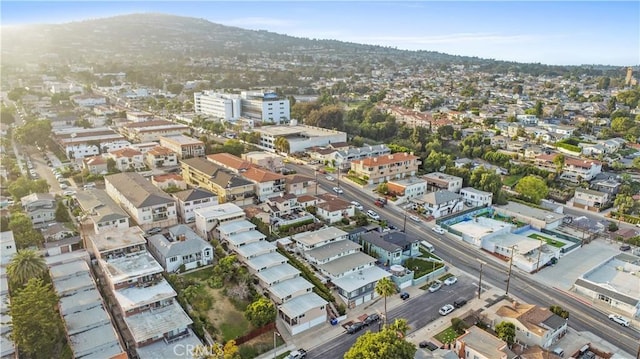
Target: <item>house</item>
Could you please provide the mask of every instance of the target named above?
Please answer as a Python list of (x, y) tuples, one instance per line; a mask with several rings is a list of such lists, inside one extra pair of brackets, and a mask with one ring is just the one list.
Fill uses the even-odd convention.
[(72, 237), (77, 234), (75, 231), (68, 228), (62, 223), (52, 223), (54, 224), (45, 228), (42, 233), (44, 237), (47, 242), (52, 241), (58, 241), (67, 238)]
[(203, 158), (191, 158), (186, 160), (181, 161), (182, 171), (185, 180), (189, 185), (204, 188), (216, 194), (220, 203), (232, 202), (238, 205), (246, 205), (254, 203), (255, 193), (255, 187), (254, 183), (235, 173)]
[(182, 223), (191, 223), (195, 222), (195, 215), (194, 211), (199, 208), (203, 208), (218, 204), (218, 199), (216, 195), (206, 190), (200, 188), (196, 188), (173, 193), (172, 195), (176, 200), (178, 208), (178, 217)]
[(95, 233), (116, 229), (124, 229), (129, 228), (130, 224), (129, 220), (129, 216), (114, 200), (110, 198), (106, 191), (98, 189), (79, 191), (76, 195), (76, 200), (81, 210), (81, 218), (87, 218), (91, 220)]
[(182, 175), (175, 173), (168, 173), (164, 174), (151, 176), (151, 183), (156, 187), (164, 191), (168, 189), (175, 189), (186, 190), (188, 186)]
[(100, 174), (106, 174), (108, 171), (107, 160), (101, 155), (97, 155), (95, 156), (91, 156), (83, 159), (82, 162), (83, 168), (87, 170), (91, 174), (99, 175)]
[(149, 150), (144, 153), (144, 161), (150, 168), (155, 169), (159, 168), (177, 166), (178, 164), (178, 158), (177, 154), (168, 148), (161, 146), (156, 146)]
[(341, 221), (344, 218), (349, 218), (355, 216), (355, 209), (353, 204), (348, 201), (344, 200), (337, 196), (328, 194), (318, 196), (319, 202), (316, 204), (317, 214), (331, 224)]
[(492, 203), (493, 197), (493, 193), (484, 191), (478, 190), (472, 187), (465, 187), (460, 190), (460, 194), (462, 197), (466, 205), (473, 207), (490, 206)]
[(508, 348), (506, 342), (498, 338), (486, 331), (474, 325), (466, 330), (466, 333), (457, 338), (455, 344), (455, 351), (465, 358), (482, 359), (509, 359), (517, 357)]
[(170, 196), (155, 186), (138, 173), (128, 172), (104, 176), (106, 193), (126, 211), (144, 231), (154, 227), (165, 227), (177, 224), (177, 213), (175, 200)]
[(586, 209), (592, 211), (598, 212), (609, 203), (611, 199), (609, 193), (596, 191), (597, 190), (586, 189), (579, 187), (575, 188), (574, 196), (572, 202), (574, 207)]
[(355, 176), (366, 180), (368, 184), (376, 184), (391, 180), (412, 176), (416, 173), (421, 162), (419, 157), (408, 153), (397, 153), (392, 154), (352, 161), (351, 168)]
[(194, 210), (195, 218), (196, 230), (199, 235), (206, 239), (214, 238), (219, 240), (220, 234), (218, 227), (222, 224), (245, 220), (245, 213), (243, 209), (232, 203), (223, 203), (221, 204), (205, 207)]
[[(565, 156), (564, 164), (562, 170), (561, 179), (569, 180), (573, 182), (590, 181), (598, 175), (602, 170), (602, 164), (600, 161), (592, 160), (587, 160), (573, 157)], [(535, 165), (539, 168), (551, 172), (555, 172), (556, 170), (555, 157), (559, 154), (552, 154), (548, 155), (544, 154), (536, 157), (534, 161)]]
[(113, 130), (107, 127), (82, 129), (84, 128), (71, 127), (57, 130), (54, 131), (54, 137), (57, 143), (69, 159), (79, 159), (91, 156), (99, 155), (106, 152), (130, 146), (130, 142), (126, 140), (123, 136), (117, 133)]
[(619, 191), (621, 183), (616, 180), (612, 178), (602, 179), (601, 180), (597, 179), (593, 180), (590, 185), (590, 189), (600, 192), (608, 193), (611, 196), (615, 196)]
[(197, 139), (180, 134), (181, 135), (165, 136), (161, 136), (159, 139), (160, 146), (166, 147), (177, 154), (178, 159), (184, 159), (196, 157), (205, 157), (205, 146), (203, 142)]
[(419, 240), (415, 238), (412, 240), (407, 237), (406, 233), (395, 231), (384, 233), (374, 231), (365, 233), (360, 236), (359, 243), (363, 246), (365, 253), (375, 254), (377, 260), (387, 266), (399, 264), (403, 264), (406, 259), (416, 257), (421, 255), (419, 248)]
[(125, 148), (119, 149), (111, 151), (104, 155), (105, 158), (114, 160), (116, 168), (120, 171), (137, 170), (141, 169), (145, 167), (143, 154), (139, 151), (129, 147)]
[(534, 115), (529, 115), (523, 114), (525, 115), (517, 115), (516, 118), (518, 122), (525, 126), (534, 126), (538, 124), (538, 118)]
[(40, 224), (55, 220), (56, 202), (52, 194), (48, 193), (33, 193), (23, 197), (19, 200), (21, 200), (22, 207), (25, 213), (31, 220), (33, 224)]
[(427, 185), (427, 191), (431, 192), (432, 191), (445, 190), (456, 193), (462, 188), (463, 181), (461, 177), (454, 176), (446, 174), (439, 172), (432, 172), (421, 177), (426, 181)]
[(347, 239), (347, 233), (335, 227), (327, 227), (316, 231), (300, 233), (293, 236), (291, 238), (296, 244), (297, 247), (304, 251), (307, 251), (317, 247), (320, 247), (329, 243)]
[(428, 193), (420, 198), (419, 198), (423, 203), (424, 208), (435, 218), (437, 218), (461, 211), (464, 207), (464, 202), (462, 196), (453, 192), (445, 190), (440, 190)]
[(269, 152), (263, 151), (252, 151), (241, 155), (242, 159), (252, 164), (252, 165), (260, 167), (272, 172), (280, 172), (285, 166), (282, 157)]
[(334, 144), (329, 144), (329, 147), (333, 149), (338, 149), (337, 151), (333, 151), (329, 156), (328, 160), (335, 160), (335, 165), (345, 171), (345, 172), (351, 168), (351, 162), (355, 160), (361, 160), (366, 158), (377, 157), (391, 154), (391, 149), (389, 149), (387, 145), (383, 144), (379, 145), (367, 145), (357, 148), (353, 148), (339, 149), (334, 142)]
[(421, 178), (409, 177), (410, 178), (396, 179), (392, 180), (387, 183), (387, 186), (389, 193), (398, 197), (400, 201), (395, 203), (402, 203), (421, 196), (427, 193), (427, 181)]
[(266, 208), (265, 212), (269, 213), (268, 222), (272, 224), (275, 227), (287, 226), (302, 222), (307, 223), (312, 223), (316, 221), (316, 218), (311, 214), (305, 211), (305, 207), (302, 207), (298, 201), (298, 197), (292, 194), (282, 194), (279, 196), (269, 198), (263, 208)]
[(529, 346), (533, 346), (537, 345), (543, 348), (549, 348), (557, 342), (568, 330), (568, 321), (547, 309), (535, 305), (519, 303), (515, 301), (511, 303), (505, 301), (495, 312), (495, 317), (492, 321), (494, 326), (504, 321), (514, 324), (516, 328), (516, 340)]
[(270, 197), (277, 195), (285, 190), (285, 177), (282, 175), (256, 167), (252, 167), (241, 173), (242, 177), (254, 183), (255, 187), (255, 192), (259, 200), (263, 201)]
[(214, 250), (211, 244), (200, 237), (190, 228), (184, 224), (181, 224), (168, 228), (166, 234), (162, 233), (148, 237), (148, 247), (150, 252), (165, 270), (170, 273), (174, 272), (194, 269), (212, 263), (214, 254)]
[(313, 178), (302, 175), (296, 174), (285, 176), (285, 192), (288, 193), (297, 195), (312, 194), (317, 194), (317, 182)]

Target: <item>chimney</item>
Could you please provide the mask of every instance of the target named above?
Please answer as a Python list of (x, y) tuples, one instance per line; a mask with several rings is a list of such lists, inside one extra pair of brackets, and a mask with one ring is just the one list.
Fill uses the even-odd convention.
[(182, 234), (178, 236), (179, 241), (183, 242), (184, 240), (185, 242), (186, 238), (185, 234)]

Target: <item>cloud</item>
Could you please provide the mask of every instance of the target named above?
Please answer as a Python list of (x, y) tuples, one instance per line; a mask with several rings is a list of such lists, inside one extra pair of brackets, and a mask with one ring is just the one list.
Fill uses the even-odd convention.
[(215, 21), (219, 23), (230, 26), (234, 26), (244, 28), (269, 27), (292, 27), (298, 25), (296, 21), (286, 19), (282, 19), (265, 17), (248, 17), (244, 18), (240, 18), (227, 20), (223, 20)]

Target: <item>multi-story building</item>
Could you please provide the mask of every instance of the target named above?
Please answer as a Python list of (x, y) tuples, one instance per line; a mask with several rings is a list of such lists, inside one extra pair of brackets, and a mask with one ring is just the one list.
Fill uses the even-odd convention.
[(356, 148), (351, 148), (343, 150), (339, 150), (331, 153), (330, 156), (332, 160), (335, 160), (335, 164), (343, 170), (349, 170), (351, 167), (351, 162), (355, 160), (361, 160), (366, 158), (383, 156), (391, 154), (391, 150), (384, 144), (379, 145), (373, 145)]
[(100, 233), (106, 231), (116, 230), (130, 228), (129, 217), (125, 211), (119, 207), (117, 203), (111, 199), (105, 191), (100, 189), (92, 189), (88, 190), (80, 191), (76, 194), (76, 200), (81, 210), (81, 218), (88, 218), (92, 222), (95, 233)]
[(269, 152), (259, 151), (255, 151), (242, 154), (242, 159), (250, 163), (255, 166), (261, 167), (267, 170), (274, 172), (280, 172), (284, 167), (284, 163), (282, 157)]
[(465, 358), (484, 359), (508, 359), (511, 352), (506, 342), (496, 337), (490, 333), (474, 325), (465, 331), (466, 333), (457, 338), (454, 351)]
[(101, 155), (97, 155), (95, 156), (87, 157), (83, 158), (82, 163), (83, 168), (90, 172), (89, 173), (97, 175), (100, 174), (105, 174), (108, 172), (107, 159)]
[[(559, 178), (574, 182), (590, 181), (598, 175), (602, 170), (602, 163), (598, 161), (565, 156), (561, 177)], [(539, 168), (554, 173), (556, 172), (557, 166), (553, 159), (559, 154), (544, 154), (536, 157), (534, 161), (535, 165)]]
[(280, 193), (284, 193), (286, 183), (285, 176), (263, 169), (257, 167), (253, 167), (240, 174), (241, 176), (255, 184), (255, 193), (260, 201), (265, 201), (267, 198), (279, 195)]
[(195, 210), (198, 209), (212, 206), (218, 204), (218, 199), (216, 195), (206, 190), (199, 188), (195, 188), (173, 193), (172, 196), (176, 199), (178, 207), (178, 215), (181, 223), (191, 223), (195, 222)]
[(264, 123), (273, 123), (278, 124), (290, 121), (290, 104), (288, 99), (281, 99), (275, 93), (269, 92), (244, 91), (239, 95), (220, 93), (212, 91), (194, 92), (194, 111), (199, 114), (205, 114), (226, 121), (234, 122), (243, 117), (260, 121)]
[(231, 222), (240, 221), (245, 219), (245, 213), (243, 209), (232, 203), (224, 203), (194, 210), (195, 216), (196, 232), (202, 237), (206, 239), (214, 238), (219, 240), (220, 236), (218, 228), (221, 224)]
[(139, 226), (145, 230), (155, 227), (165, 227), (177, 224), (177, 207), (175, 201), (172, 197), (156, 187), (141, 175), (137, 173), (129, 172), (111, 175), (104, 177), (106, 193), (127, 212), (135, 221)]
[(285, 189), (286, 193), (298, 195), (313, 194), (317, 194), (317, 183), (315, 179), (303, 175), (295, 174), (286, 176), (285, 181)]
[(261, 135), (259, 145), (268, 150), (272, 151), (276, 151), (276, 139), (280, 137), (286, 139), (289, 145), (289, 153), (304, 152), (307, 148), (327, 145), (334, 142), (346, 142), (347, 137), (345, 132), (304, 125), (297, 125), (296, 121), (291, 121), (291, 126), (265, 126), (253, 129)]
[(79, 128), (68, 128), (54, 131), (54, 137), (61, 149), (70, 159), (79, 159), (97, 155), (130, 146), (130, 142), (126, 140), (123, 136), (108, 128), (91, 128), (87, 129)]
[(458, 193), (462, 187), (463, 180), (459, 177), (438, 172), (432, 172), (421, 177), (426, 180), (427, 184), (427, 191), (431, 192), (441, 190), (446, 190), (451, 192)]
[(388, 189), (389, 193), (397, 196), (403, 200), (396, 203), (401, 203), (405, 201), (409, 201), (414, 198), (422, 196), (427, 192), (427, 181), (421, 178), (411, 177), (407, 178), (397, 179), (390, 180), (387, 184)]
[(214, 256), (214, 251), (212, 245), (197, 235), (192, 229), (185, 225), (182, 224), (168, 228), (167, 233), (161, 233), (148, 237), (148, 248), (151, 253), (167, 272), (175, 272), (179, 270), (188, 270), (211, 264)]
[(55, 220), (56, 201), (52, 194), (48, 193), (33, 193), (21, 198), (21, 204), (24, 211), (31, 220), (33, 224), (39, 224)]
[(146, 249), (146, 241), (140, 227), (130, 227), (128, 230), (95, 234), (89, 236), (90, 248), (96, 258), (101, 283), (105, 283), (113, 304), (116, 320), (126, 326), (124, 337), (128, 348), (133, 348), (139, 358), (175, 357), (174, 349), (176, 345), (203, 345), (190, 328), (192, 321), (177, 301), (175, 291), (162, 275), (163, 268)]
[(195, 157), (204, 157), (205, 153), (205, 146), (203, 142), (188, 136), (182, 135), (166, 136), (159, 137), (160, 145), (176, 153), (179, 159), (185, 159)]
[(567, 332), (568, 326), (568, 320), (561, 317), (546, 308), (542, 308), (535, 305), (513, 302), (500, 306), (495, 313), (494, 326), (504, 321), (514, 324), (516, 328), (516, 341), (532, 346), (538, 345), (543, 348), (549, 348), (556, 343)]
[(596, 191), (597, 190), (585, 189), (580, 187), (576, 187), (572, 203), (574, 207), (577, 207), (597, 212), (601, 210), (604, 206), (608, 204), (610, 200), (610, 196), (609, 193)]
[(488, 206), (492, 205), (493, 197), (493, 193), (484, 191), (478, 190), (472, 187), (465, 187), (460, 190), (460, 194), (467, 205), (475, 207)]
[(367, 158), (362, 160), (356, 160), (351, 162), (351, 170), (356, 176), (366, 180), (370, 184), (377, 184), (383, 182), (415, 175), (421, 162), (418, 156), (407, 153), (397, 153), (388, 155)]
[(251, 162), (242, 159), (238, 157), (228, 153), (218, 153), (216, 154), (211, 154), (206, 156), (207, 160), (225, 169), (233, 172), (237, 174), (240, 174), (255, 166), (253, 166)]
[(118, 129), (120, 133), (132, 142), (139, 143), (154, 142), (158, 142), (162, 136), (174, 136), (181, 135), (186, 132), (189, 133), (191, 130), (189, 126), (179, 124), (164, 120), (150, 120), (152, 121), (134, 122), (123, 125)]
[(161, 146), (157, 146), (147, 151), (144, 155), (144, 161), (150, 168), (155, 169), (159, 168), (177, 166), (178, 164), (178, 158), (177, 154), (168, 148)]
[(219, 203), (231, 202), (240, 205), (246, 205), (254, 203), (255, 193), (255, 188), (254, 183), (246, 179), (241, 176), (221, 167), (210, 161), (200, 158), (191, 158), (186, 160), (181, 161), (183, 178), (189, 185), (203, 188), (217, 194)]
[(104, 155), (105, 158), (115, 160), (116, 168), (122, 172), (130, 170), (138, 170), (145, 167), (143, 153), (133, 148), (128, 147), (120, 149), (111, 151)]
[(430, 192), (421, 198), (424, 202), (424, 206), (433, 217), (437, 218), (463, 210), (464, 206), (464, 202), (461, 195), (445, 190), (438, 190), (440, 191)]
[(328, 194), (318, 196), (319, 200), (316, 205), (317, 215), (319, 216), (331, 224), (341, 221), (344, 218), (349, 218), (355, 216), (355, 208), (353, 204), (337, 196)]
[(374, 253), (380, 262), (385, 264), (385, 266), (398, 265), (403, 264), (406, 259), (416, 257), (421, 255), (419, 248), (419, 240), (416, 238), (410, 239), (405, 233), (397, 231), (393, 231), (385, 233), (381, 233), (377, 231), (370, 231), (361, 235), (359, 239), (360, 244), (368, 248), (369, 253)]
[(194, 109), (197, 114), (203, 114), (226, 121), (235, 121), (239, 119), (241, 115), (241, 99), (239, 95), (219, 93), (212, 91), (206, 91), (202, 92), (194, 92)]

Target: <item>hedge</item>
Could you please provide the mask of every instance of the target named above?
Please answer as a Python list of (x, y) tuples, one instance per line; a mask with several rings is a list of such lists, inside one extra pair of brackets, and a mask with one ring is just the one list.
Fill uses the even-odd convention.
[(556, 146), (562, 148), (563, 148), (569, 151), (580, 153), (582, 152), (581, 148), (578, 146), (573, 145), (566, 143), (556, 143)]
[(331, 292), (315, 275), (308, 267), (299, 261), (292, 255), (285, 250), (278, 248), (278, 252), (288, 258), (289, 262), (296, 268), (301, 271), (303, 277), (310, 282), (315, 286), (314, 291), (315, 292), (324, 299), (330, 302), (334, 302), (335, 304), (335, 299)]

